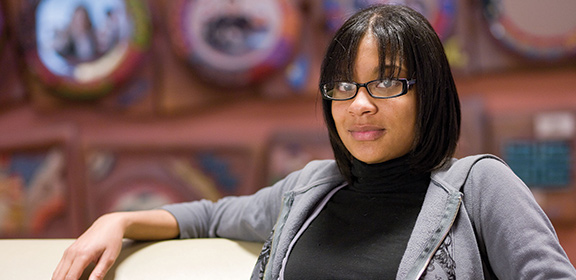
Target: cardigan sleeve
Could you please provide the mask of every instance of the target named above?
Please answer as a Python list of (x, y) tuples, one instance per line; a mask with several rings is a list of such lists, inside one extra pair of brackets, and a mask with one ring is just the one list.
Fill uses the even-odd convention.
[(500, 279), (576, 279), (576, 271), (561, 246), (551, 223), (546, 215), (537, 203), (528, 187), (515, 175), (511, 169), (502, 162), (492, 159), (480, 160), (473, 168), (464, 188), (464, 199), (473, 221), (481, 246), (484, 245), (489, 263), (495, 275)]
[(249, 241), (264, 242), (269, 236), (276, 222), (281, 209), (283, 196), (287, 191), (304, 186), (328, 176), (340, 176), (334, 160), (317, 160), (309, 163), (302, 170), (296, 171), (271, 186), (262, 189), (251, 195), (243, 196), (231, 196), (223, 198), (216, 202), (204, 200), (168, 205), (161, 208), (170, 212), (177, 220), (180, 232), (180, 238), (200, 238), (221, 237)]
[(241, 240), (263, 242), (270, 234), (277, 218), (280, 208), (283, 193), (285, 192), (299, 175), (299, 171), (291, 174), (284, 179), (271, 186), (261, 189), (252, 195), (240, 196), (231, 196), (225, 197), (215, 202), (207, 200), (203, 200), (165, 205), (161, 208), (168, 211), (177, 219), (180, 232), (180, 238), (207, 238), (220, 237)]

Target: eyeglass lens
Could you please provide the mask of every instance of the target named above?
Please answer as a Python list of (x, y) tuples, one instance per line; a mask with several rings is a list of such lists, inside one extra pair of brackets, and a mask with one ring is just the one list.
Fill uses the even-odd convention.
[(404, 93), (406, 82), (402, 80), (386, 79), (378, 80), (371, 81), (365, 84), (359, 84), (351, 82), (337, 82), (325, 84), (323, 88), (324, 94), (328, 97), (335, 100), (344, 99), (349, 99), (354, 97), (359, 89), (359, 87), (366, 87), (371, 95), (375, 97), (381, 97), (385, 98), (392, 97)]

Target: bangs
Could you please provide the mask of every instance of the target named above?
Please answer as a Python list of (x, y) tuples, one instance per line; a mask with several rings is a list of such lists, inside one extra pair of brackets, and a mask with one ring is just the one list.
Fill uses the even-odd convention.
[(410, 64), (405, 60), (409, 59), (407, 56), (405, 43), (400, 36), (400, 34), (405, 34), (406, 30), (403, 29), (401, 24), (390, 24), (394, 21), (392, 15), (388, 14), (384, 15), (380, 14), (375, 14), (370, 21), (370, 28), (369, 32), (376, 38), (378, 38), (378, 47), (380, 50), (379, 54), (381, 78), (387, 77), (390, 78), (399, 78), (402, 72), (406, 70), (407, 78), (411, 78), (412, 76)]
[[(403, 70), (407, 73), (407, 78), (412, 78), (413, 74), (411, 64), (405, 54), (406, 54), (404, 42), (399, 35), (403, 32), (400, 25), (390, 24), (390, 20), (383, 15), (372, 15), (368, 18), (359, 17), (350, 21), (339, 30), (326, 52), (331, 55), (325, 57), (323, 62), (320, 80), (320, 84), (337, 81), (354, 81), (354, 76), (355, 62), (361, 40), (369, 34), (373, 35), (377, 40), (379, 52), (379, 78), (399, 78)], [(383, 22), (388, 22), (388, 24), (383, 24)]]

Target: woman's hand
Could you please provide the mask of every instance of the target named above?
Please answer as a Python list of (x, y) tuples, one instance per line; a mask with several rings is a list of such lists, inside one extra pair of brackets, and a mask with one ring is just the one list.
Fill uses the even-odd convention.
[(122, 240), (124, 236), (126, 228), (126, 224), (123, 220), (122, 213), (111, 213), (103, 216), (96, 220), (92, 226), (73, 243), (70, 247), (66, 249), (62, 258), (53, 274), (53, 280), (60, 280), (79, 279), (86, 267), (92, 263), (96, 264), (89, 278), (91, 280), (103, 279), (107, 272), (111, 268), (118, 256), (122, 247)]
[(151, 210), (147, 211), (123, 212), (112, 213), (104, 215), (96, 220), (91, 227), (76, 240), (70, 247), (66, 249), (62, 258), (53, 274), (53, 280), (77, 280), (92, 262), (95, 266), (88, 280), (96, 280), (103, 279), (118, 257), (121, 251), (123, 238), (127, 238), (137, 240), (158, 240), (176, 238), (179, 233), (178, 223), (174, 217), (168, 212), (164, 210)]

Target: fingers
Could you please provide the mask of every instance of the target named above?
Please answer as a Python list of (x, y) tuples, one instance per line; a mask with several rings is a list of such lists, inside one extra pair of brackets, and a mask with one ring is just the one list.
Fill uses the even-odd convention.
[(114, 263), (118, 255), (109, 251), (106, 251), (98, 261), (90, 276), (89, 280), (99, 280), (104, 279), (105, 276)]
[(75, 280), (79, 279), (86, 268), (92, 263), (93, 259), (90, 258), (85, 255), (79, 255), (73, 260), (69, 270), (68, 271), (64, 279), (65, 280)]
[(65, 251), (64, 255), (58, 264), (54, 272), (53, 271), (52, 279), (55, 280), (60, 280), (65, 279), (65, 277), (71, 265), (71, 259), (67, 257), (67, 252)]
[(90, 258), (89, 258), (84, 255), (80, 255), (71, 252), (67, 250), (64, 256), (58, 265), (53, 275), (53, 280), (75, 280), (79, 279), (82, 274), (84, 270), (91, 262)]
[[(86, 268), (98, 258), (91, 252), (84, 252), (71, 247), (65, 251), (63, 258), (59, 263), (52, 277), (53, 280), (75, 280), (79, 279)], [(102, 279), (114, 261), (113, 259), (105, 261), (104, 267), (98, 268), (100, 272), (96, 274), (92, 273), (96, 277), (91, 279)], [(99, 252), (95, 252), (96, 256), (100, 254)], [(100, 266), (99, 262), (96, 266)], [(99, 258), (103, 260), (106, 258)]]
[(76, 280), (80, 278), (88, 266), (93, 263), (96, 264), (89, 279), (102, 279), (117, 258), (122, 247), (122, 241), (124, 234), (124, 230), (122, 222), (115, 216), (111, 214), (100, 217), (96, 220), (89, 229), (85, 232), (66, 250), (53, 275), (53, 280)]

